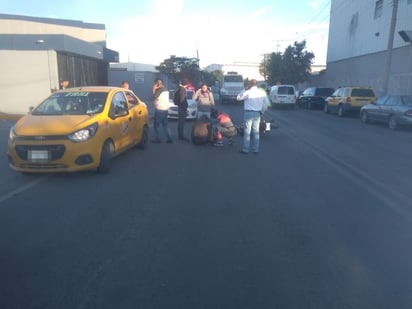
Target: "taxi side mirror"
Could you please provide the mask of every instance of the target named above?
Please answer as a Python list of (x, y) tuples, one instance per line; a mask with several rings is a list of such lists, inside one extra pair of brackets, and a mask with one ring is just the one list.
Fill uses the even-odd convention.
[(122, 107), (115, 107), (110, 111), (109, 116), (112, 120), (113, 119), (120, 117), (123, 117), (129, 115), (129, 110)]

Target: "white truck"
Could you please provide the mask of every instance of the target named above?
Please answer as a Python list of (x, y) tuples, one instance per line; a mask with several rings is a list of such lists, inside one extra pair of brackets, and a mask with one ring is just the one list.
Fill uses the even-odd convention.
[(239, 74), (236, 72), (228, 72), (227, 74), (223, 75), (220, 92), (220, 102), (221, 104), (225, 104), (227, 102), (233, 102), (235, 101), (237, 96), (244, 88), (244, 83), (243, 76)]

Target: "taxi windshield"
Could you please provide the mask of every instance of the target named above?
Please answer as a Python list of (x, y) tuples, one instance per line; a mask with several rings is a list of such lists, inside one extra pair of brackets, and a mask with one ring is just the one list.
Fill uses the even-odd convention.
[(32, 113), (34, 115), (87, 115), (101, 113), (103, 110), (105, 102), (108, 94), (104, 92), (64, 92), (62, 93), (56, 93), (52, 95), (35, 108)]

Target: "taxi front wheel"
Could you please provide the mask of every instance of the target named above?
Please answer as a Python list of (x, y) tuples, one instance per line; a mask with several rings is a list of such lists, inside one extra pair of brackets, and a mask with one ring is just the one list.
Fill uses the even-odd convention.
[(101, 173), (108, 173), (110, 170), (111, 161), (114, 148), (113, 143), (110, 141), (106, 141), (103, 146), (102, 149), (99, 167), (98, 168), (98, 172)]
[(146, 149), (148, 144), (149, 136), (149, 129), (146, 125), (143, 129), (143, 131), (141, 139), (137, 146), (137, 148), (142, 149)]

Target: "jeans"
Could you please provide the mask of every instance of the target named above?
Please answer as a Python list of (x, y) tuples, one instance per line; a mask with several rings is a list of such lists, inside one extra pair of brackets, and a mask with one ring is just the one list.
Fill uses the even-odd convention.
[(160, 140), (160, 126), (162, 126), (167, 138), (167, 141), (172, 141), (172, 138), (171, 131), (168, 124), (168, 111), (166, 110), (155, 110), (154, 119), (154, 129), (157, 141), (158, 140)]
[(183, 139), (184, 137), (184, 127), (187, 114), (187, 110), (188, 109), (179, 107), (178, 110), (178, 123), (177, 125), (178, 139)]
[(251, 151), (256, 153), (259, 152), (259, 136), (260, 116), (260, 112), (254, 111), (244, 111), (244, 131), (242, 151), (247, 152)]

